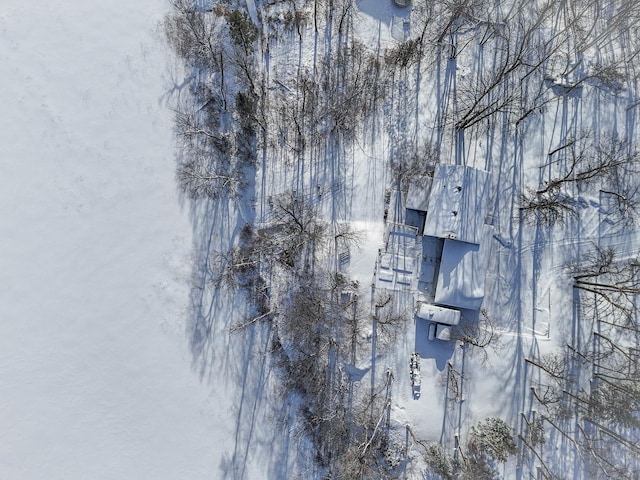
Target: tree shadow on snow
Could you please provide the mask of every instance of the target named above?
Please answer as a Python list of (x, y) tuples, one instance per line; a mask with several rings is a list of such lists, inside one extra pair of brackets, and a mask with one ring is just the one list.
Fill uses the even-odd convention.
[(390, 26), (394, 17), (409, 18), (411, 11), (411, 6), (403, 7), (402, 8), (395, 5), (392, 0), (357, 0), (356, 2), (358, 10), (363, 13), (377, 19), (382, 22)]
[(236, 368), (228, 372), (234, 385), (238, 389), (232, 410), (229, 414), (235, 416), (235, 432), (233, 440), (220, 463), (220, 479), (254, 479), (258, 473), (268, 472), (268, 478), (290, 478), (299, 460), (290, 456), (291, 451), (298, 451), (297, 447), (291, 448), (296, 442), (294, 424), (288, 413), (287, 405), (281, 405), (282, 398), (273, 389), (276, 380), (274, 366), (267, 355), (271, 344), (271, 326), (254, 324), (231, 340)]
[(202, 381), (215, 390), (224, 392), (222, 408), (229, 408), (225, 418), (233, 417), (233, 436), (228, 443), (218, 446), (222, 455), (218, 479), (242, 479), (255, 477), (255, 471), (270, 470), (269, 478), (289, 478), (289, 468), (298, 460), (290, 457), (291, 444), (296, 441), (291, 435), (291, 428), (273, 428), (282, 413), (272, 386), (274, 367), (268, 356), (272, 335), (270, 324), (257, 322), (239, 330), (233, 328), (255, 314), (254, 309), (243, 291), (219, 287), (216, 282), (217, 274), (211, 261), (215, 254), (230, 249), (250, 215), (238, 208), (228, 199), (193, 202), (191, 210), (193, 230), (193, 268), (191, 302), (186, 322), (186, 333), (192, 356), (192, 365)]

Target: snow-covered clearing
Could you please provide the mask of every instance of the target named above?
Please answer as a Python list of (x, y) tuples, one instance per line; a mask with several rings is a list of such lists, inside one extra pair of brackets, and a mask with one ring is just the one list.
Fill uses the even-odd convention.
[(166, 105), (177, 92), (171, 89), (175, 75), (157, 26), (169, 6), (162, 0), (90, 2), (67, 0), (33, 3), (11, 0), (0, 5), (0, 104), (0, 143), (2, 147), (0, 175), (0, 320), (0, 479), (188, 479), (281, 477), (269, 468), (271, 459), (283, 463), (278, 442), (255, 448), (254, 461), (246, 461), (249, 439), (275, 435), (273, 427), (260, 427), (266, 413), (254, 399), (260, 360), (255, 360), (256, 376), (243, 372), (251, 358), (247, 351), (230, 351), (232, 357), (222, 361), (230, 343), (225, 333), (212, 348), (220, 354), (202, 373), (185, 334), (185, 320), (189, 309), (192, 268), (192, 227), (187, 207), (181, 204), (175, 182), (171, 113)]

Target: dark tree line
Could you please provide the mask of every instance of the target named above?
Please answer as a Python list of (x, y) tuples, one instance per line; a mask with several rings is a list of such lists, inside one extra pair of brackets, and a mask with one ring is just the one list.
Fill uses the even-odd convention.
[(238, 10), (229, 10), (221, 6), (205, 8), (193, 0), (175, 0), (173, 13), (166, 15), (163, 26), (167, 41), (191, 74), (187, 79), (189, 95), (181, 98), (175, 106), (175, 132), (179, 148), (176, 176), (179, 185), (188, 197), (194, 199), (216, 199), (238, 196), (247, 182), (246, 168), (255, 165), (257, 140), (257, 94), (259, 77), (256, 72), (254, 51), (258, 38), (258, 29), (249, 19), (246, 13)]

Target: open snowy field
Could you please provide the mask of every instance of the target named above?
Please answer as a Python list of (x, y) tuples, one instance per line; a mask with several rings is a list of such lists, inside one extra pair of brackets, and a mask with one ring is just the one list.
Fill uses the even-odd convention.
[(0, 104), (0, 246), (0, 479), (191, 479), (222, 478), (222, 458), (233, 454), (236, 419), (224, 385), (203, 380), (192, 367), (193, 359), (185, 333), (185, 312), (189, 301), (192, 237), (188, 212), (181, 205), (175, 184), (171, 123), (168, 58), (157, 25), (169, 7), (162, 0), (90, 2), (65, 0), (37, 3), (9, 0), (0, 4)]

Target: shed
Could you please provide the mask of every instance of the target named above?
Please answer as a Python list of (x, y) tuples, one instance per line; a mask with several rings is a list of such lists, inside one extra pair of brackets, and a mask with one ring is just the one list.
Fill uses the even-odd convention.
[(416, 307), (415, 313), (418, 318), (424, 319), (429, 321), (447, 325), (458, 325), (461, 317), (460, 311), (426, 303), (419, 303)]

